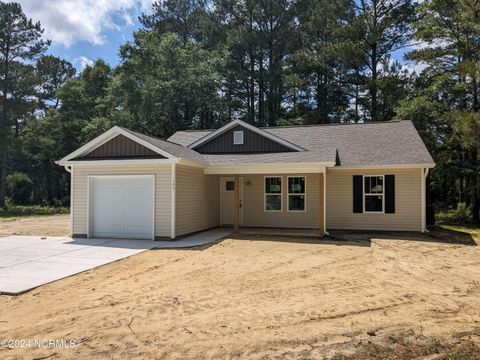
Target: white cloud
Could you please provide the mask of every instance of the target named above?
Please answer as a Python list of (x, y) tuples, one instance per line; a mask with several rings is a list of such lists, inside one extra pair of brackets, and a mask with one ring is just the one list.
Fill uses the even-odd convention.
[(81, 57), (74, 60), (74, 63), (79, 63), (80, 65), (81, 71), (82, 71), (88, 66), (93, 66), (94, 62), (93, 60), (88, 58), (84, 56), (81, 56)]
[(132, 25), (134, 20), (142, 11), (147, 12), (151, 7), (153, 0), (40, 0), (18, 0), (27, 16), (31, 18), (35, 21), (40, 21), (42, 26), (45, 30), (45, 37), (52, 40), (53, 43), (61, 44), (69, 46), (79, 41), (85, 41), (97, 45), (103, 45), (106, 41), (104, 31), (109, 29), (120, 30), (124, 27)]

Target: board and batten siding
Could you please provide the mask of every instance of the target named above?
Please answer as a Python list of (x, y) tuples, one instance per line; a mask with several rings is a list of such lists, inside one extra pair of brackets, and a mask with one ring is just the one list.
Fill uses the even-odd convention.
[[(327, 173), (327, 229), (360, 230), (388, 230), (411, 231), (422, 231), (421, 216), (421, 169), (397, 169), (353, 170), (329, 169)], [(353, 175), (385, 175), (391, 174), (395, 175), (395, 213), (391, 214), (373, 213), (353, 213)]]
[(154, 165), (124, 165), (84, 166), (78, 166), (74, 167), (73, 184), (73, 234), (78, 235), (88, 235), (88, 176), (101, 175), (155, 175), (155, 237), (166, 237), (170, 238), (171, 234), (170, 230), (171, 224), (171, 164), (156, 164)]
[[(273, 227), (294, 228), (317, 229), (321, 228), (320, 219), (321, 213), (320, 209), (321, 203), (321, 196), (323, 196), (323, 189), (322, 174), (280, 174), (276, 175), (267, 175), (270, 177), (282, 177), (282, 212), (270, 212), (264, 210), (264, 175), (243, 175), (244, 186), (243, 189), (243, 226), (249, 227)], [(287, 180), (289, 176), (302, 176), (306, 177), (306, 212), (288, 212)]]
[(166, 158), (157, 153), (130, 139), (120, 134), (115, 137), (104, 144), (93, 150), (80, 158), (81, 159), (110, 158)]
[[(219, 154), (232, 153), (251, 153), (274, 152), (289, 152), (293, 150), (283, 145), (264, 136), (243, 127), (243, 126), (238, 125), (203, 144), (196, 147), (195, 150), (201, 153), (208, 154), (221, 153)], [(243, 131), (244, 135), (244, 143), (240, 145), (235, 145), (233, 141), (235, 131)]]
[(213, 175), (204, 175), (204, 168), (191, 167), (180, 165), (176, 165), (176, 236), (180, 236), (214, 227), (219, 226), (219, 193), (220, 189), (219, 182), (219, 176)]

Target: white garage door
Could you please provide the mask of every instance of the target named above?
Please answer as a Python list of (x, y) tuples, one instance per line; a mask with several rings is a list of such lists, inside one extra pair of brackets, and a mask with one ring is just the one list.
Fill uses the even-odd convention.
[(145, 176), (96, 176), (90, 178), (90, 209), (91, 211), (90, 218), (93, 223), (90, 227), (92, 236), (97, 237), (141, 239), (154, 239), (154, 175), (147, 175)]

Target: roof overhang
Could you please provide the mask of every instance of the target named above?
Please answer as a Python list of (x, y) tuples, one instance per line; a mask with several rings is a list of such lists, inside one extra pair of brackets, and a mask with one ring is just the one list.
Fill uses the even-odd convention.
[[(63, 166), (98, 163), (103, 163), (105, 164), (112, 161), (118, 163), (121, 161), (122, 163), (133, 162), (140, 163), (141, 161), (148, 162), (156, 162), (168, 160), (180, 160), (180, 159), (140, 138), (121, 128), (116, 126), (115, 126), (92, 140), (73, 152), (69, 154), (60, 160), (55, 162), (57, 164)], [(162, 156), (167, 159), (154, 159), (142, 160), (138, 159), (106, 160), (99, 160), (83, 161), (73, 160), (84, 155), (104, 144), (118, 135), (122, 135), (136, 142)]]
[(339, 170), (354, 170), (359, 169), (357, 170), (366, 169), (400, 169), (405, 168), (403, 169), (414, 168), (431, 168), (435, 167), (435, 163), (419, 163), (415, 164), (402, 164), (368, 165), (347, 165), (335, 166), (328, 169)]
[(238, 125), (267, 138), (284, 146), (292, 150), (301, 152), (306, 150), (305, 149), (281, 138), (266, 131), (262, 129), (260, 129), (241, 120), (235, 120), (212, 132), (198, 140), (188, 146), (189, 148), (194, 149), (202, 145), (224, 133), (229, 130)]
[(327, 163), (275, 163), (268, 164), (264, 163), (256, 164), (245, 164), (223, 165), (212, 165), (205, 168), (204, 173), (207, 175), (221, 175), (244, 174), (295, 174), (318, 173), (324, 173), (326, 167), (334, 166), (334, 162), (329, 162)]

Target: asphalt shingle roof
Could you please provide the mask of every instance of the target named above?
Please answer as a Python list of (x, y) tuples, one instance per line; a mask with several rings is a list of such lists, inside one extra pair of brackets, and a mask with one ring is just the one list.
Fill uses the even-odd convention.
[[(192, 150), (196, 154), (200, 155), (202, 159), (212, 165), (229, 165), (259, 163), (289, 163), (312, 162), (337, 162), (339, 166), (429, 164), (435, 163), (411, 121), (405, 121), (381, 122), (358, 124), (335, 124), (275, 127), (262, 128), (262, 129), (301, 147), (307, 151), (301, 152), (269, 153), (239, 154), (205, 154), (201, 155)], [(167, 141), (186, 147), (215, 130), (203, 130), (201, 131), (179, 131), (172, 135)]]

